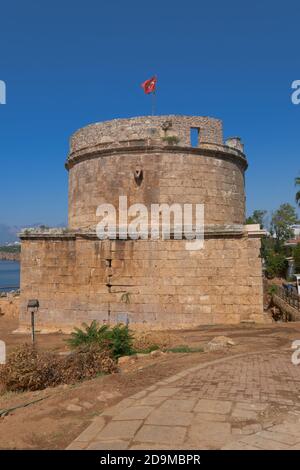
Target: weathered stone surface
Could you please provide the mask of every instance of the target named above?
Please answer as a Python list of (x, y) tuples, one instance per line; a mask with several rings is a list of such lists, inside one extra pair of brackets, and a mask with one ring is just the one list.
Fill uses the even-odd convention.
[(163, 424), (163, 425), (178, 426), (189, 426), (191, 423), (193, 418), (193, 414), (189, 412), (175, 411), (176, 410), (171, 411), (160, 408), (154, 411), (150, 414), (146, 420), (146, 424), (158, 425)]
[(122, 395), (120, 392), (116, 391), (111, 391), (113, 392), (107, 391), (103, 391), (97, 396), (97, 400), (105, 402), (109, 400), (121, 397)]
[(175, 410), (179, 412), (188, 412), (192, 411), (195, 405), (196, 401), (196, 399), (168, 399), (160, 406), (160, 410), (174, 411)]
[(219, 400), (205, 399), (201, 399), (197, 404), (194, 410), (196, 412), (216, 413), (219, 414), (226, 414), (230, 412), (232, 405), (231, 401)]
[(5, 315), (6, 317), (17, 318), (18, 318), (20, 311), (19, 313), (20, 305), (20, 296), (19, 294), (17, 295), (13, 293), (8, 293), (4, 296), (0, 296), (0, 316)]
[[(129, 449), (280, 449), (299, 449), (300, 442), (299, 379), (299, 369), (292, 364), (289, 350), (280, 350), (266, 354), (256, 353), (234, 355), (208, 362), (191, 368), (173, 376), (180, 387), (172, 388), (172, 396), (166, 396), (166, 381), (162, 380), (129, 398), (122, 400), (112, 409), (105, 409), (102, 413), (73, 443), (71, 448), (116, 449), (120, 444)], [(288, 395), (291, 404), (277, 406), (277, 401)], [(163, 389), (163, 396), (151, 396), (151, 393)], [(131, 415), (134, 408), (138, 415)], [(121, 430), (122, 437), (116, 437)], [(72, 403), (78, 403), (78, 399), (74, 399)], [(148, 411), (140, 414), (140, 409)], [(200, 409), (206, 411), (197, 411), (197, 404)], [(216, 398), (207, 399), (208, 395)], [(133, 429), (128, 425), (134, 423)], [(130, 415), (124, 416), (125, 411)], [(238, 420), (235, 416), (238, 411)], [(142, 419), (131, 419), (138, 417)]]
[(169, 426), (161, 425), (163, 426), (149, 425), (144, 425), (139, 431), (135, 437), (135, 441), (144, 442), (150, 442), (160, 444), (171, 444), (174, 446), (182, 444), (184, 440), (186, 434), (186, 430), (184, 427), (174, 426)]
[(126, 421), (120, 420), (122, 421), (112, 421), (106, 425), (102, 431), (95, 436), (95, 441), (105, 440), (122, 440), (131, 439), (135, 434), (138, 429), (143, 422), (140, 420), (130, 420)]
[(191, 426), (188, 437), (191, 444), (195, 444), (199, 448), (219, 448), (229, 441), (231, 434), (231, 427), (229, 423), (216, 422), (203, 422)]
[(82, 407), (78, 405), (74, 404), (69, 404), (66, 408), (67, 411), (78, 412), (82, 411)]
[(112, 419), (117, 420), (132, 420), (145, 419), (150, 413), (153, 409), (153, 407), (147, 406), (135, 406), (127, 408)]
[(93, 441), (87, 448), (87, 450), (123, 450), (127, 449), (129, 445), (129, 441), (121, 440), (110, 440), (108, 441)]

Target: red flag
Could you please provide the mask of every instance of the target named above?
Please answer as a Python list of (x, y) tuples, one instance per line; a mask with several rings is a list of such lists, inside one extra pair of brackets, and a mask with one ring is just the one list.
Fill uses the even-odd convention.
[(141, 84), (141, 86), (144, 90), (145, 94), (149, 94), (155, 91), (156, 88), (157, 78), (158, 77), (154, 76), (152, 78), (147, 80)]

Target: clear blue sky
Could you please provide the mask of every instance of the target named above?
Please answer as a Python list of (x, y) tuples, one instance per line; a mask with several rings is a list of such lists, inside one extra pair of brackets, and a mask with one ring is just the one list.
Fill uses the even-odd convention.
[(149, 114), (150, 103), (139, 84), (156, 72), (159, 81), (157, 113), (206, 115), (221, 118), (224, 123), (225, 136), (240, 135), (244, 141), (250, 167), (246, 175), (248, 213), (256, 208), (274, 209), (282, 202), (294, 203), (294, 178), (300, 171), (300, 106), (291, 104), (291, 82), (300, 78), (300, 1), (213, 1), (130, 1), (69, 0), (35, 1), (14, 0), (1, 3), (0, 56), (0, 79), (7, 83), (7, 105), (0, 105), (1, 204), (0, 209), (0, 223), (12, 225), (26, 225), (38, 222), (54, 225), (67, 220), (67, 175), (64, 164), (68, 149), (68, 138), (76, 129), (89, 123), (113, 118)]

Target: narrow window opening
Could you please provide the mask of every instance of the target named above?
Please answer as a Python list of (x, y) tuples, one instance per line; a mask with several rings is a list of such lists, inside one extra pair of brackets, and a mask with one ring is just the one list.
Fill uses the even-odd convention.
[(198, 147), (199, 143), (199, 128), (194, 128), (193, 126), (190, 130), (190, 142), (192, 147)]

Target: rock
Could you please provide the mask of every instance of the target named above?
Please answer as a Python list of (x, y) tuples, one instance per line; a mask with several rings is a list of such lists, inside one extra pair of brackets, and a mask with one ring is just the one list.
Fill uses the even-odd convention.
[(164, 354), (163, 353), (163, 352), (159, 350), (155, 350), (153, 351), (149, 354), (153, 357), (158, 357)]
[(78, 405), (73, 404), (69, 404), (66, 408), (67, 411), (77, 412), (82, 411), (82, 407)]
[(89, 402), (85, 401), (86, 402), (82, 402), (82, 406), (87, 409), (91, 409), (93, 406), (94, 405)]
[(121, 397), (122, 395), (121, 393), (117, 391), (113, 392), (102, 391), (100, 395), (97, 398), (97, 400), (104, 402), (108, 401), (109, 400)]
[(236, 344), (230, 337), (222, 336), (216, 336), (218, 337), (214, 337), (207, 345), (207, 350), (211, 351), (223, 349), (229, 346), (233, 346)]
[(138, 359), (137, 355), (133, 355), (131, 356), (123, 356), (118, 359), (118, 363), (119, 365), (126, 364), (130, 362), (133, 362), (137, 360)]
[(69, 401), (74, 404), (77, 403), (79, 403), (79, 398), (77, 397), (74, 398)]

